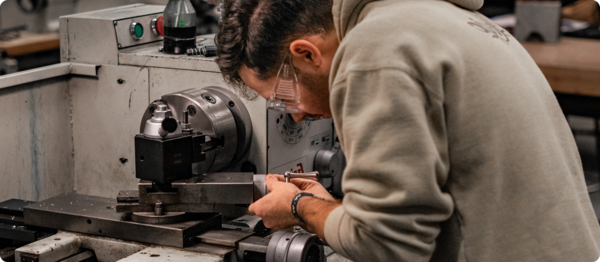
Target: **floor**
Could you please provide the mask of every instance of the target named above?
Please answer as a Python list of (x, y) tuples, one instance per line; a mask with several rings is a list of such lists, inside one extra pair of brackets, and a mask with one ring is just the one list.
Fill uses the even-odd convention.
[(594, 119), (585, 117), (573, 116), (569, 116), (568, 119), (570, 125), (574, 132), (575, 138), (580, 154), (586, 179), (586, 183), (588, 184), (588, 191), (596, 191), (589, 194), (597, 217), (600, 219), (600, 191), (598, 187), (593, 186), (593, 184), (600, 182), (599, 169), (599, 164), (598, 166), (599, 159), (597, 155), (598, 153), (596, 147), (596, 139), (593, 134), (594, 128)]

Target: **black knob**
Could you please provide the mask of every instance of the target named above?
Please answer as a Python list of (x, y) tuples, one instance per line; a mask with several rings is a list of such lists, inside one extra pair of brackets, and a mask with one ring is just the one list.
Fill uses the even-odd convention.
[(163, 130), (168, 132), (171, 133), (177, 130), (178, 125), (177, 121), (173, 118), (171, 117), (165, 118), (162, 122), (161, 126)]

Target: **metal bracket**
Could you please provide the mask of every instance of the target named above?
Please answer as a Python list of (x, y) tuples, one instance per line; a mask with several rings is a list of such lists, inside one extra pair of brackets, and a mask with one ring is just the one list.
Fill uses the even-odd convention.
[(10, 74), (0, 77), (0, 89), (16, 86), (61, 76), (72, 75), (90, 76), (97, 77), (98, 75), (98, 70), (101, 65), (74, 63), (67, 62), (38, 68), (34, 69)]

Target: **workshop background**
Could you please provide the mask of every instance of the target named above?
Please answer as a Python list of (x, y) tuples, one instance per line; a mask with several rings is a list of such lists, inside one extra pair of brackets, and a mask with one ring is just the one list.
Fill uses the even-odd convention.
[[(600, 72), (600, 17), (598, 3), (593, 0), (567, 0), (560, 2), (560, 34), (557, 39), (544, 39), (544, 33), (534, 30), (522, 41), (546, 75), (555, 91), (575, 136), (581, 156), (591, 198), (598, 216), (600, 218), (600, 129), (599, 125), (600, 109), (600, 82), (598, 76)], [(96, 10), (135, 3), (158, 4), (165, 5), (166, 0), (27, 0), (6, 0), (0, 7), (0, 75), (17, 72), (60, 62), (59, 20), (59, 16)], [(518, 3), (533, 3), (531, 2), (517, 2), (510, 0), (487, 0), (479, 12), (491, 18), (514, 35), (519, 15)], [(191, 0), (197, 12), (197, 35), (217, 33), (219, 13), (217, 6), (218, 0), (209, 1)], [(542, 19), (541, 24), (552, 24)]]

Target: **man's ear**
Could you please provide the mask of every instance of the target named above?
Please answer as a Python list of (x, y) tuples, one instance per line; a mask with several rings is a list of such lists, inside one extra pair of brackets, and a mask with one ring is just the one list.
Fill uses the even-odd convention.
[(320, 50), (315, 44), (310, 41), (303, 39), (298, 39), (293, 41), (290, 45), (290, 49), (292, 56), (293, 65), (303, 71), (315, 71), (321, 66), (323, 62), (323, 58)]

